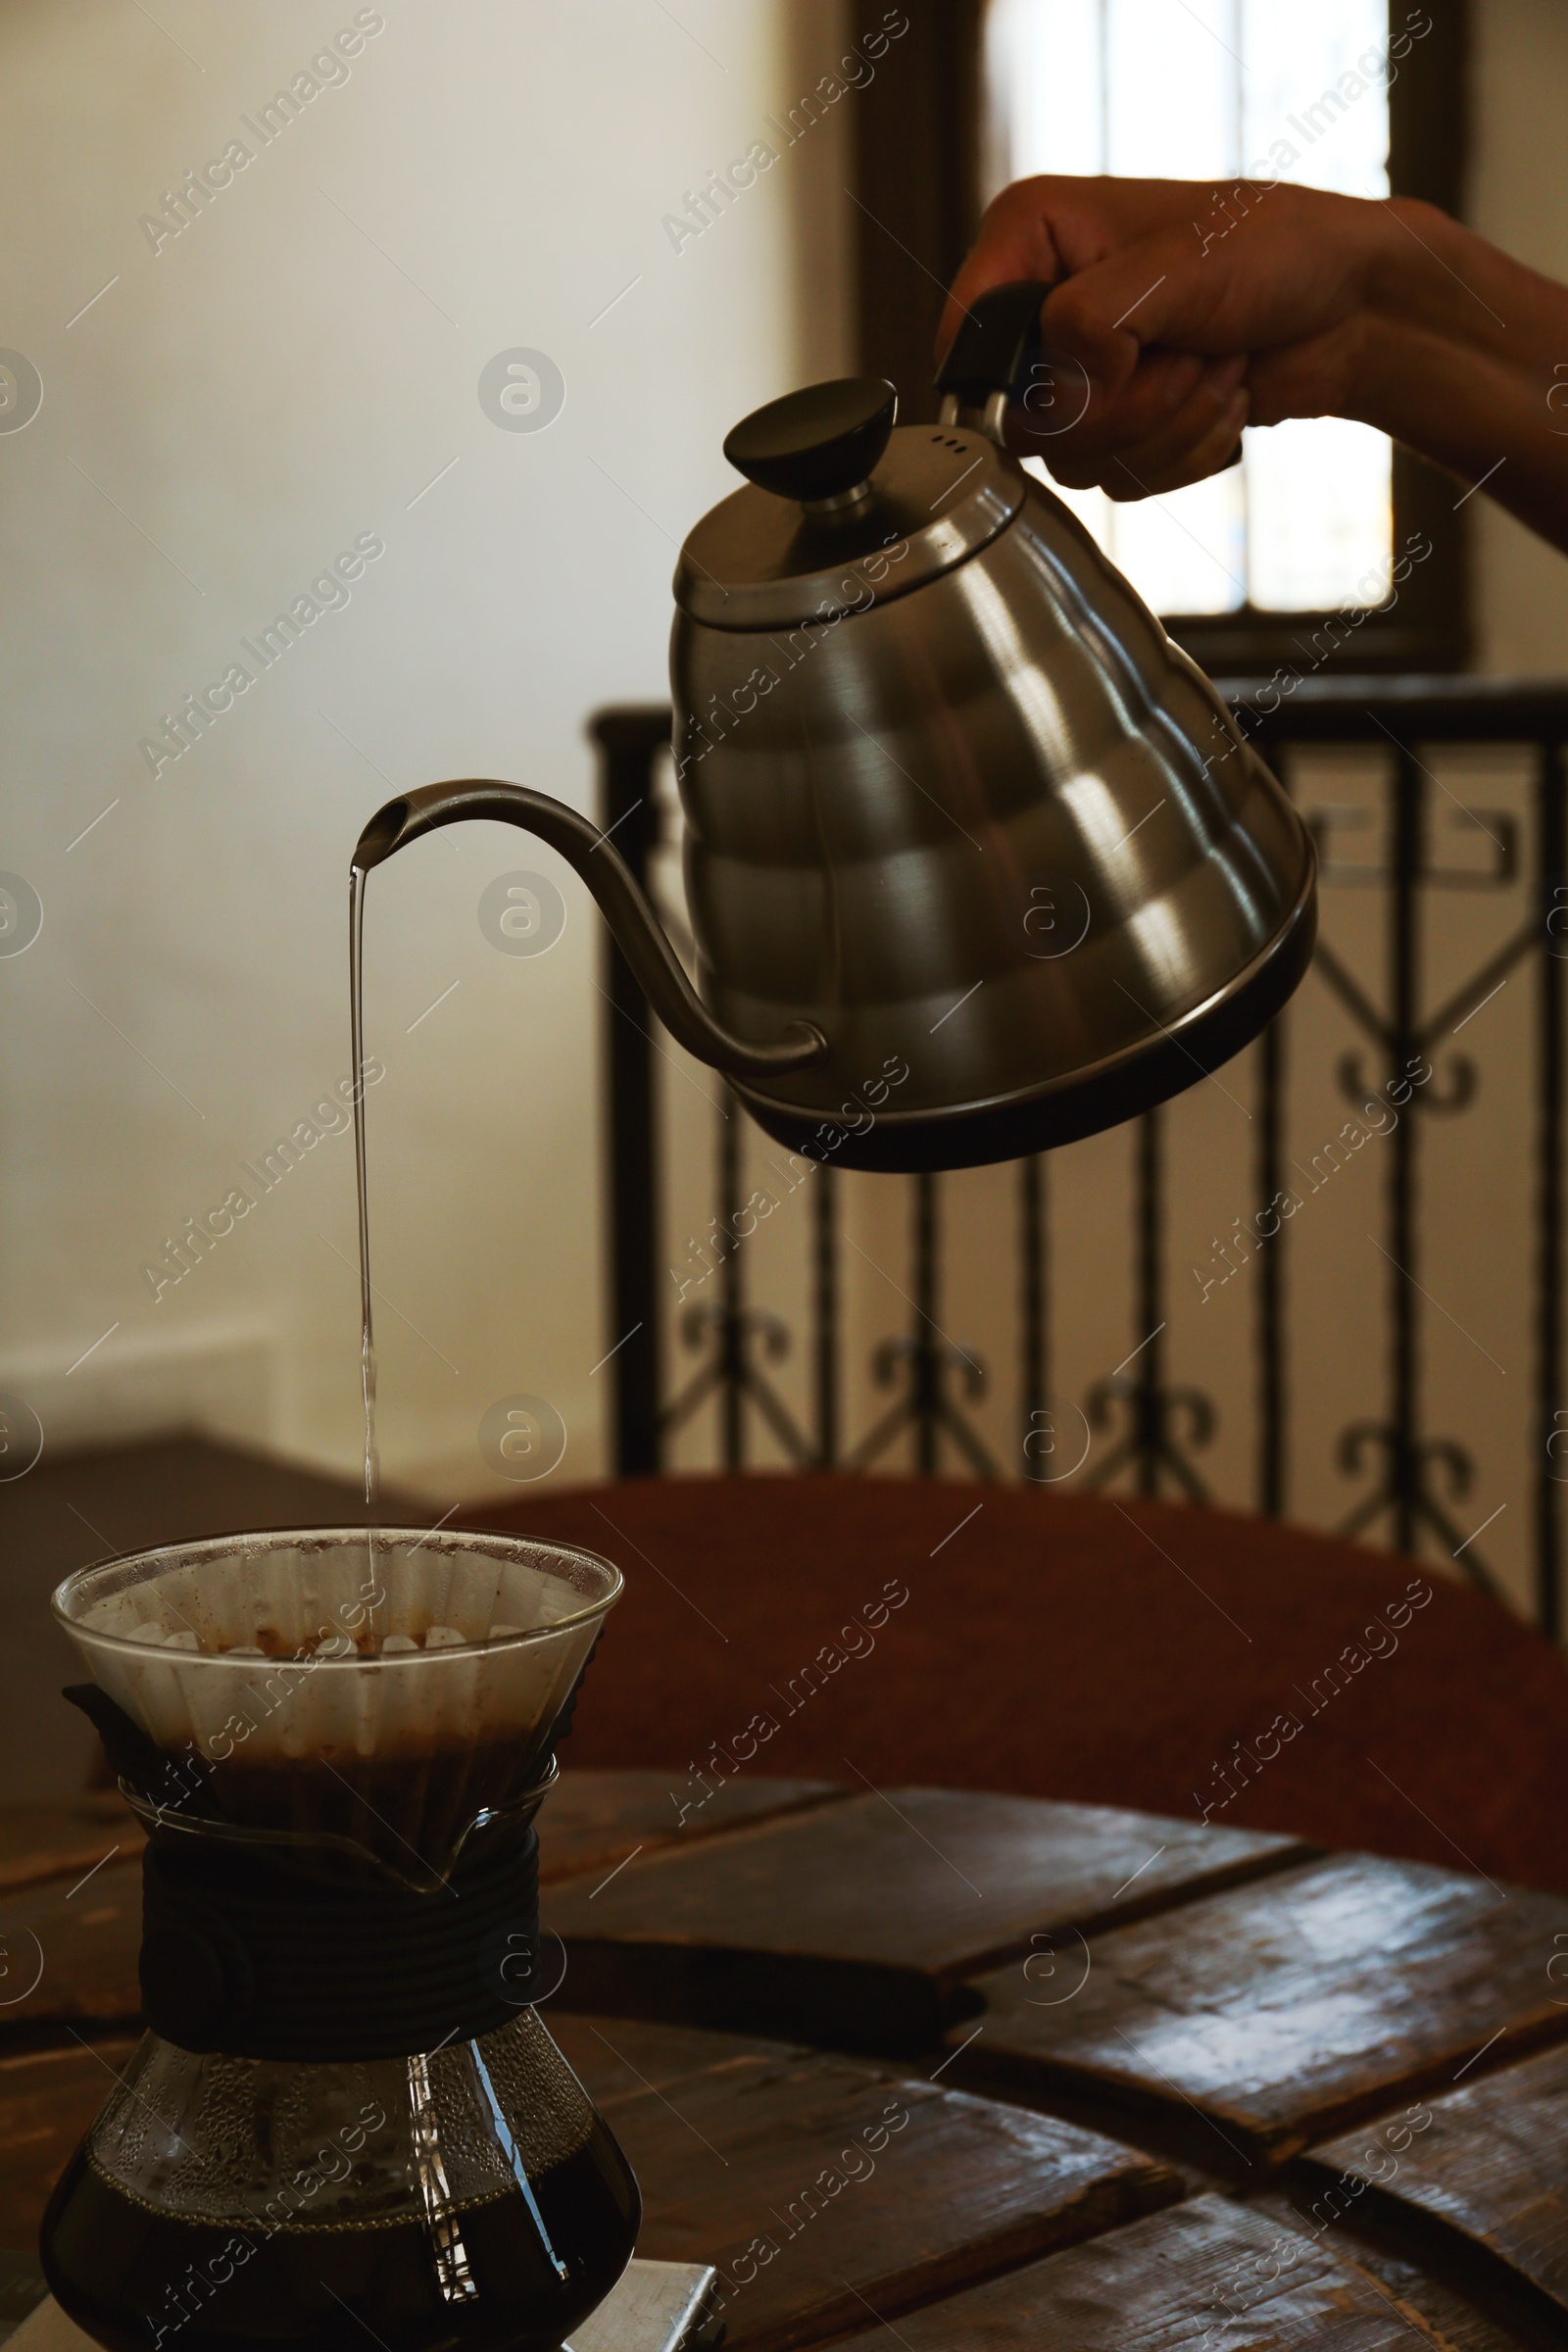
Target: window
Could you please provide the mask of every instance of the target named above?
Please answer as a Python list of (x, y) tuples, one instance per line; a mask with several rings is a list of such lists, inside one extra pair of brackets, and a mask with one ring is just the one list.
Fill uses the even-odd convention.
[[(851, 129), (859, 370), (894, 380), (906, 423), (935, 417), (930, 357), (944, 296), (977, 228), (981, 203), (1010, 176), (1042, 169), (1198, 175), (1215, 185), (1258, 163), (1280, 176), (1365, 193), (1419, 196), (1462, 217), (1466, 0), (1393, 0), (1387, 14), (1368, 0), (934, 0), (916, 11), (857, 100)], [(1156, 504), (1073, 498), (1183, 644), (1211, 673), (1240, 679), (1302, 662), (1302, 647), (1339, 646), (1320, 660), (1336, 669), (1424, 671), (1459, 667), (1467, 651), (1464, 533), (1477, 502), (1457, 512), (1451, 478), (1374, 433), (1334, 420), (1302, 420), (1247, 434), (1243, 466)], [(1388, 605), (1368, 610), (1362, 580), (1372, 587), (1416, 531), (1432, 546)], [(1356, 608), (1351, 629), (1334, 619), (1348, 600)]]
[[(984, 200), (1017, 177), (1045, 172), (1208, 180), (1221, 190), (1194, 222), (1195, 242), (1226, 236), (1248, 200), (1224, 193), (1227, 181), (1282, 179), (1362, 196), (1387, 196), (1389, 141), (1389, 23), (1380, 0), (1316, 0), (1309, 10), (1270, 0), (993, 0), (985, 26)], [(1339, 419), (1304, 419), (1245, 433), (1243, 463), (1198, 485), (1134, 504), (1115, 504), (1102, 491), (1058, 490), (1148, 601), (1163, 613), (1284, 612), (1383, 602), (1393, 550), (1391, 443), (1380, 432)]]

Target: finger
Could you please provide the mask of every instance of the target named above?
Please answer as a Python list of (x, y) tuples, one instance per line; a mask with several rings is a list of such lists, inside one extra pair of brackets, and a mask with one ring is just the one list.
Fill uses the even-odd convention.
[(1237, 380), (1234, 364), (1213, 371), (1168, 422), (1149, 434), (1137, 435), (1122, 430), (1089, 439), (1065, 436), (1060, 451), (1047, 460), (1054, 476), (1069, 488), (1104, 487), (1117, 497), (1130, 498), (1200, 477), (1201, 471), (1222, 465), (1235, 445), (1235, 416), (1250, 414), (1250, 394)]
[(1092, 398), (1071, 431), (1028, 441), (1021, 435), (1008, 435), (1008, 445), (1021, 457), (1039, 457), (1068, 489), (1081, 489), (1101, 480), (1109, 461), (1138, 449), (1152, 465), (1178, 457), (1208, 433), (1246, 374), (1246, 352), (1205, 364), (1193, 353), (1160, 353), (1161, 399), (1150, 400), (1143, 389), (1143, 377), (1152, 365), (1147, 359), (1130, 387), (1117, 398)]
[(1169, 416), (1143, 433), (1120, 431), (1113, 440), (1082, 454), (1099, 458), (1102, 466), (1120, 456), (1152, 483), (1157, 476), (1162, 484), (1172, 469), (1186, 466), (1194, 450), (1205, 445), (1233, 405), (1247, 370), (1247, 355), (1240, 355), (1202, 368), (1191, 393)]
[(1367, 327), (1359, 316), (1329, 328), (1326, 332), (1278, 346), (1256, 357), (1249, 375), (1254, 420), (1271, 424), (1289, 417), (1350, 415), (1354, 385), (1365, 365)]
[(1185, 230), (1195, 202), (1201, 204), (1208, 191), (1186, 183), (1044, 174), (1013, 182), (988, 208), (973, 246), (957, 275), (939, 347), (945, 348), (962, 309), (997, 284), (1026, 278), (1053, 285), (1108, 258), (1119, 247), (1178, 226)]
[(957, 275), (945, 305), (936, 343), (939, 366), (956, 333), (959, 322), (979, 296), (997, 285), (1027, 279), (1054, 286), (1063, 273), (1063, 264), (1054, 238), (1047, 205), (1040, 193), (1044, 182), (1025, 180), (1009, 186), (988, 207), (976, 239)]
[(1224, 468), (1239, 442), (1249, 414), (1250, 397), (1244, 388), (1236, 393), (1221, 415), (1184, 451), (1166, 453), (1157, 461), (1139, 462), (1143, 453), (1134, 448), (1110, 459), (1103, 470), (1100, 486), (1117, 503), (1129, 503), (1151, 496), (1168, 493), (1209, 476)]
[(1212, 268), (1205, 271), (1190, 237), (1167, 230), (1134, 241), (1055, 286), (1042, 312), (1042, 331), (1048, 346), (1084, 366), (1093, 382), (1118, 394), (1133, 376), (1145, 346), (1151, 343), (1216, 353), (1235, 348), (1241, 337), (1225, 333), (1217, 318), (1226, 289), (1224, 271)]
[(1234, 394), (1248, 368), (1247, 355), (1240, 354), (1206, 365), (1194, 355), (1163, 355), (1162, 382), (1167, 396), (1155, 403), (1141, 394), (1142, 368), (1129, 390), (1114, 398), (1102, 395), (1091, 400), (1077, 431), (1061, 436), (1058, 453), (1044, 447), (1037, 453), (1065, 479), (1067, 466), (1086, 479), (1098, 479), (1101, 468), (1113, 457), (1138, 447), (1157, 459), (1187, 449), (1209, 430)]
[[(1152, 434), (1185, 404), (1204, 375), (1204, 364), (1197, 355), (1150, 352), (1127, 387), (1114, 399), (1096, 391), (1079, 366), (1048, 366), (1007, 415), (1007, 444), (1018, 455), (1038, 455), (1050, 464), (1058, 445), (1068, 446), (1075, 455), (1106, 449)], [(1228, 394), (1246, 362), (1241, 359), (1225, 388)]]

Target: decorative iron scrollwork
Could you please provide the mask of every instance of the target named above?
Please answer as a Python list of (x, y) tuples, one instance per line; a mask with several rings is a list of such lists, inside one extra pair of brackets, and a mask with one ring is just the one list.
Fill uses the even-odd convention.
[[(1431, 1081), (1408, 1094), (1409, 1104), (1437, 1114), (1456, 1113), (1468, 1107), (1479, 1092), (1479, 1074), (1473, 1061), (1461, 1051), (1447, 1056), (1448, 1091), (1436, 1091)], [(1336, 1077), (1343, 1097), (1355, 1105), (1368, 1105), (1375, 1100), (1378, 1090), (1365, 1079), (1360, 1053), (1354, 1048), (1344, 1051), (1336, 1063)]]
[(948, 1341), (922, 1336), (894, 1335), (877, 1344), (870, 1362), (875, 1383), (885, 1389), (904, 1384), (905, 1394), (871, 1429), (848, 1458), (846, 1467), (858, 1471), (880, 1457), (906, 1429), (926, 1430), (932, 1443), (941, 1435), (950, 1440), (977, 1478), (987, 1483), (999, 1483), (1001, 1470), (953, 1398), (949, 1385), (956, 1378), (968, 1402), (975, 1402), (986, 1395), (990, 1377), (984, 1361), (973, 1350)]
[(871, 1354), (872, 1376), (879, 1388), (893, 1388), (906, 1367), (918, 1371), (928, 1364), (958, 1375), (967, 1401), (979, 1401), (987, 1393), (990, 1376), (985, 1362), (971, 1349), (951, 1341), (930, 1345), (896, 1334), (881, 1341)]
[[(1401, 1509), (1436, 1534), (1471, 1582), (1500, 1599), (1498, 1582), (1444, 1505), (1461, 1499), (1472, 1491), (1477, 1473), (1474, 1458), (1451, 1438), (1410, 1442), (1394, 1425), (1365, 1419), (1348, 1426), (1335, 1443), (1336, 1467), (1348, 1478), (1366, 1475), (1369, 1456), (1381, 1453), (1384, 1461), (1380, 1481), (1348, 1513), (1335, 1532), (1356, 1538), (1386, 1514), (1392, 1518)], [(1445, 1494), (1441, 1501), (1432, 1484), (1432, 1473), (1441, 1472)]]
[(700, 1301), (684, 1309), (680, 1325), (683, 1345), (693, 1351), (710, 1348), (710, 1359), (661, 1416), (661, 1434), (671, 1435), (688, 1422), (710, 1396), (718, 1396), (732, 1415), (731, 1441), (725, 1451), (740, 1455), (743, 1427), (742, 1408), (750, 1401), (797, 1468), (808, 1467), (814, 1459), (813, 1448), (756, 1360), (759, 1349), (766, 1361), (779, 1362), (789, 1353), (792, 1339), (782, 1319), (771, 1310)]
[(788, 1355), (792, 1344), (791, 1333), (781, 1317), (771, 1310), (748, 1307), (730, 1311), (717, 1302), (698, 1302), (684, 1308), (681, 1320), (681, 1344), (690, 1351), (700, 1350), (710, 1337), (722, 1339), (729, 1322), (737, 1325), (743, 1346), (756, 1340), (768, 1361), (778, 1362)]
[[(1126, 1415), (1126, 1429), (1119, 1445), (1099, 1463), (1083, 1483), (1094, 1491), (1102, 1490), (1130, 1465), (1140, 1471), (1140, 1492), (1152, 1496), (1160, 1492), (1160, 1475), (1163, 1471), (1191, 1501), (1207, 1502), (1211, 1494), (1183, 1447), (1201, 1449), (1211, 1443), (1217, 1427), (1217, 1409), (1203, 1393), (1191, 1387), (1155, 1387), (1139, 1378), (1117, 1373), (1096, 1383), (1087, 1394), (1086, 1408), (1092, 1430), (1107, 1431), (1122, 1410)], [(1184, 1442), (1176, 1436), (1176, 1421), (1185, 1414), (1187, 1425)]]

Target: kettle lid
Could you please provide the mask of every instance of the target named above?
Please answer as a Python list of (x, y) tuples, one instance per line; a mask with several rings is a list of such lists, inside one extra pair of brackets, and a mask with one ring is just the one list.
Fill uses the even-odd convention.
[(855, 376), (808, 386), (765, 405), (738, 423), (724, 441), (725, 456), (749, 481), (696, 523), (682, 547), (674, 581), (676, 604), (695, 620), (720, 629), (749, 630), (829, 621), (920, 586), (974, 554), (1006, 527), (1025, 502), (1026, 479), (1008, 455), (973, 424), (896, 427), (897, 391), (883, 379)]

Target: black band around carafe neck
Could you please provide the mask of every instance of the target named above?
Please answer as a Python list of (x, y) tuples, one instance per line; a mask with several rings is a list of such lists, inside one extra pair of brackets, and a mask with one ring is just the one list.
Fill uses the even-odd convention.
[(444, 1883), (416, 1888), (330, 1843), (230, 1837), (205, 1810), (211, 1770), (197, 1763), (175, 1790), (168, 1786), (172, 1762), (108, 1695), (89, 1684), (63, 1692), (93, 1721), (125, 1788), (152, 1829), (143, 1862), (143, 1929), (138, 1970), (145, 2017), (162, 2038), (193, 2052), (318, 2063), (412, 2055), (491, 2032), (539, 1997), (538, 1843), (531, 1817), (554, 1773), (554, 1748), (568, 1735), (586, 1660), (541, 1754), (542, 1779), (517, 1803), (468, 1834)]
[(138, 1969), (144, 2013), (154, 2032), (184, 2050), (322, 2063), (404, 2056), (487, 2034), (538, 1997), (538, 1844), (531, 1826), (476, 1833), (461, 1852), (446, 1885), (427, 1892), (391, 1881), (301, 1874), (265, 1854), (203, 1838), (150, 1839), (143, 1860), (143, 1936)]

